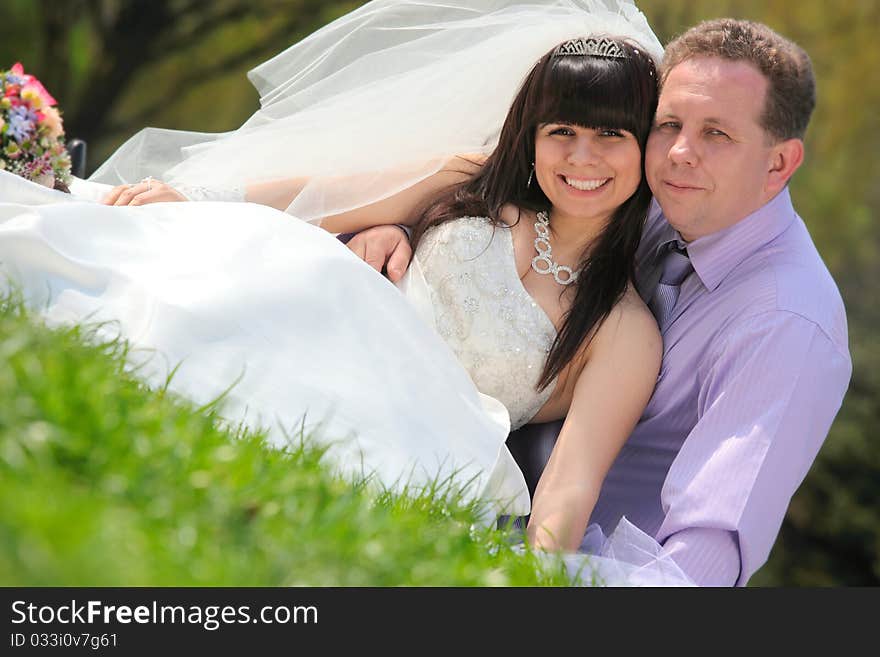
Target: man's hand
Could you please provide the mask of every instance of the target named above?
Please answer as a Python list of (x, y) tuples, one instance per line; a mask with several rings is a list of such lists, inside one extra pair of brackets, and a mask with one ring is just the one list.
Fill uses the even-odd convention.
[(395, 283), (401, 279), (409, 266), (413, 253), (408, 237), (401, 227), (393, 225), (383, 225), (364, 230), (356, 234), (348, 241), (347, 246), (364, 261), (381, 273), (385, 270), (389, 279)]
[(158, 180), (152, 178), (148, 178), (138, 183), (118, 186), (113, 188), (102, 200), (102, 204), (120, 206), (137, 206), (150, 203), (180, 201), (187, 201), (188, 199), (172, 187)]

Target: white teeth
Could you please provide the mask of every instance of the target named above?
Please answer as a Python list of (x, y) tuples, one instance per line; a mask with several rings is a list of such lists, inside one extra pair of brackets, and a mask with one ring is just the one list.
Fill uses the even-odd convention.
[(598, 188), (607, 182), (611, 178), (607, 178), (595, 180), (578, 180), (565, 177), (565, 182), (576, 189), (583, 191), (591, 191)]

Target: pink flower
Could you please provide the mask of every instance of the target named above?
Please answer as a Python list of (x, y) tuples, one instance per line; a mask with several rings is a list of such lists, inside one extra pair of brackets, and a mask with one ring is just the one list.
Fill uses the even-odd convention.
[(29, 90), (33, 89), (40, 97), (44, 105), (49, 106), (57, 104), (57, 101), (50, 95), (39, 81), (35, 78), (31, 77), (27, 85), (26, 89)]
[[(21, 63), (17, 62), (11, 69), (13, 73), (21, 77), (25, 80), (25, 89), (31, 89), (41, 100), (44, 105), (56, 105), (57, 101), (49, 94), (38, 79), (29, 74), (25, 74)], [(24, 96), (24, 89), (21, 94)], [(34, 107), (39, 108), (36, 104)]]
[(28, 84), (27, 86), (23, 87), (20, 94), (21, 98), (35, 110), (40, 110), (43, 106), (43, 98), (33, 84)]
[(54, 107), (46, 107), (42, 110), (43, 120), (40, 122), (48, 128), (50, 138), (54, 139), (59, 138), (64, 135), (63, 122), (58, 109)]

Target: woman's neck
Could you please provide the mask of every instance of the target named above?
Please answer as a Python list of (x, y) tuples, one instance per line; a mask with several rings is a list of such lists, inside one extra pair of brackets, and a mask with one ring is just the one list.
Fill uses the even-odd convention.
[(549, 212), (552, 244), (555, 253), (567, 260), (575, 260), (597, 240), (610, 218), (601, 219), (570, 216), (554, 209)]

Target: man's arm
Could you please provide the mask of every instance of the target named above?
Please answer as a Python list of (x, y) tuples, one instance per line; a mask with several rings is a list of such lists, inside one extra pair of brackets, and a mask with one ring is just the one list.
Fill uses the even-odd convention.
[(752, 574), (766, 562), (792, 497), (811, 466), (840, 407), (851, 373), (851, 361), (845, 348), (835, 344), (815, 323), (794, 313), (776, 311), (743, 320), (738, 327), (732, 327), (714, 355), (713, 364), (702, 383), (698, 404), (699, 420), (673, 462), (660, 495), (666, 516), (656, 538), (686, 573), (700, 584), (720, 586), (745, 585)]

